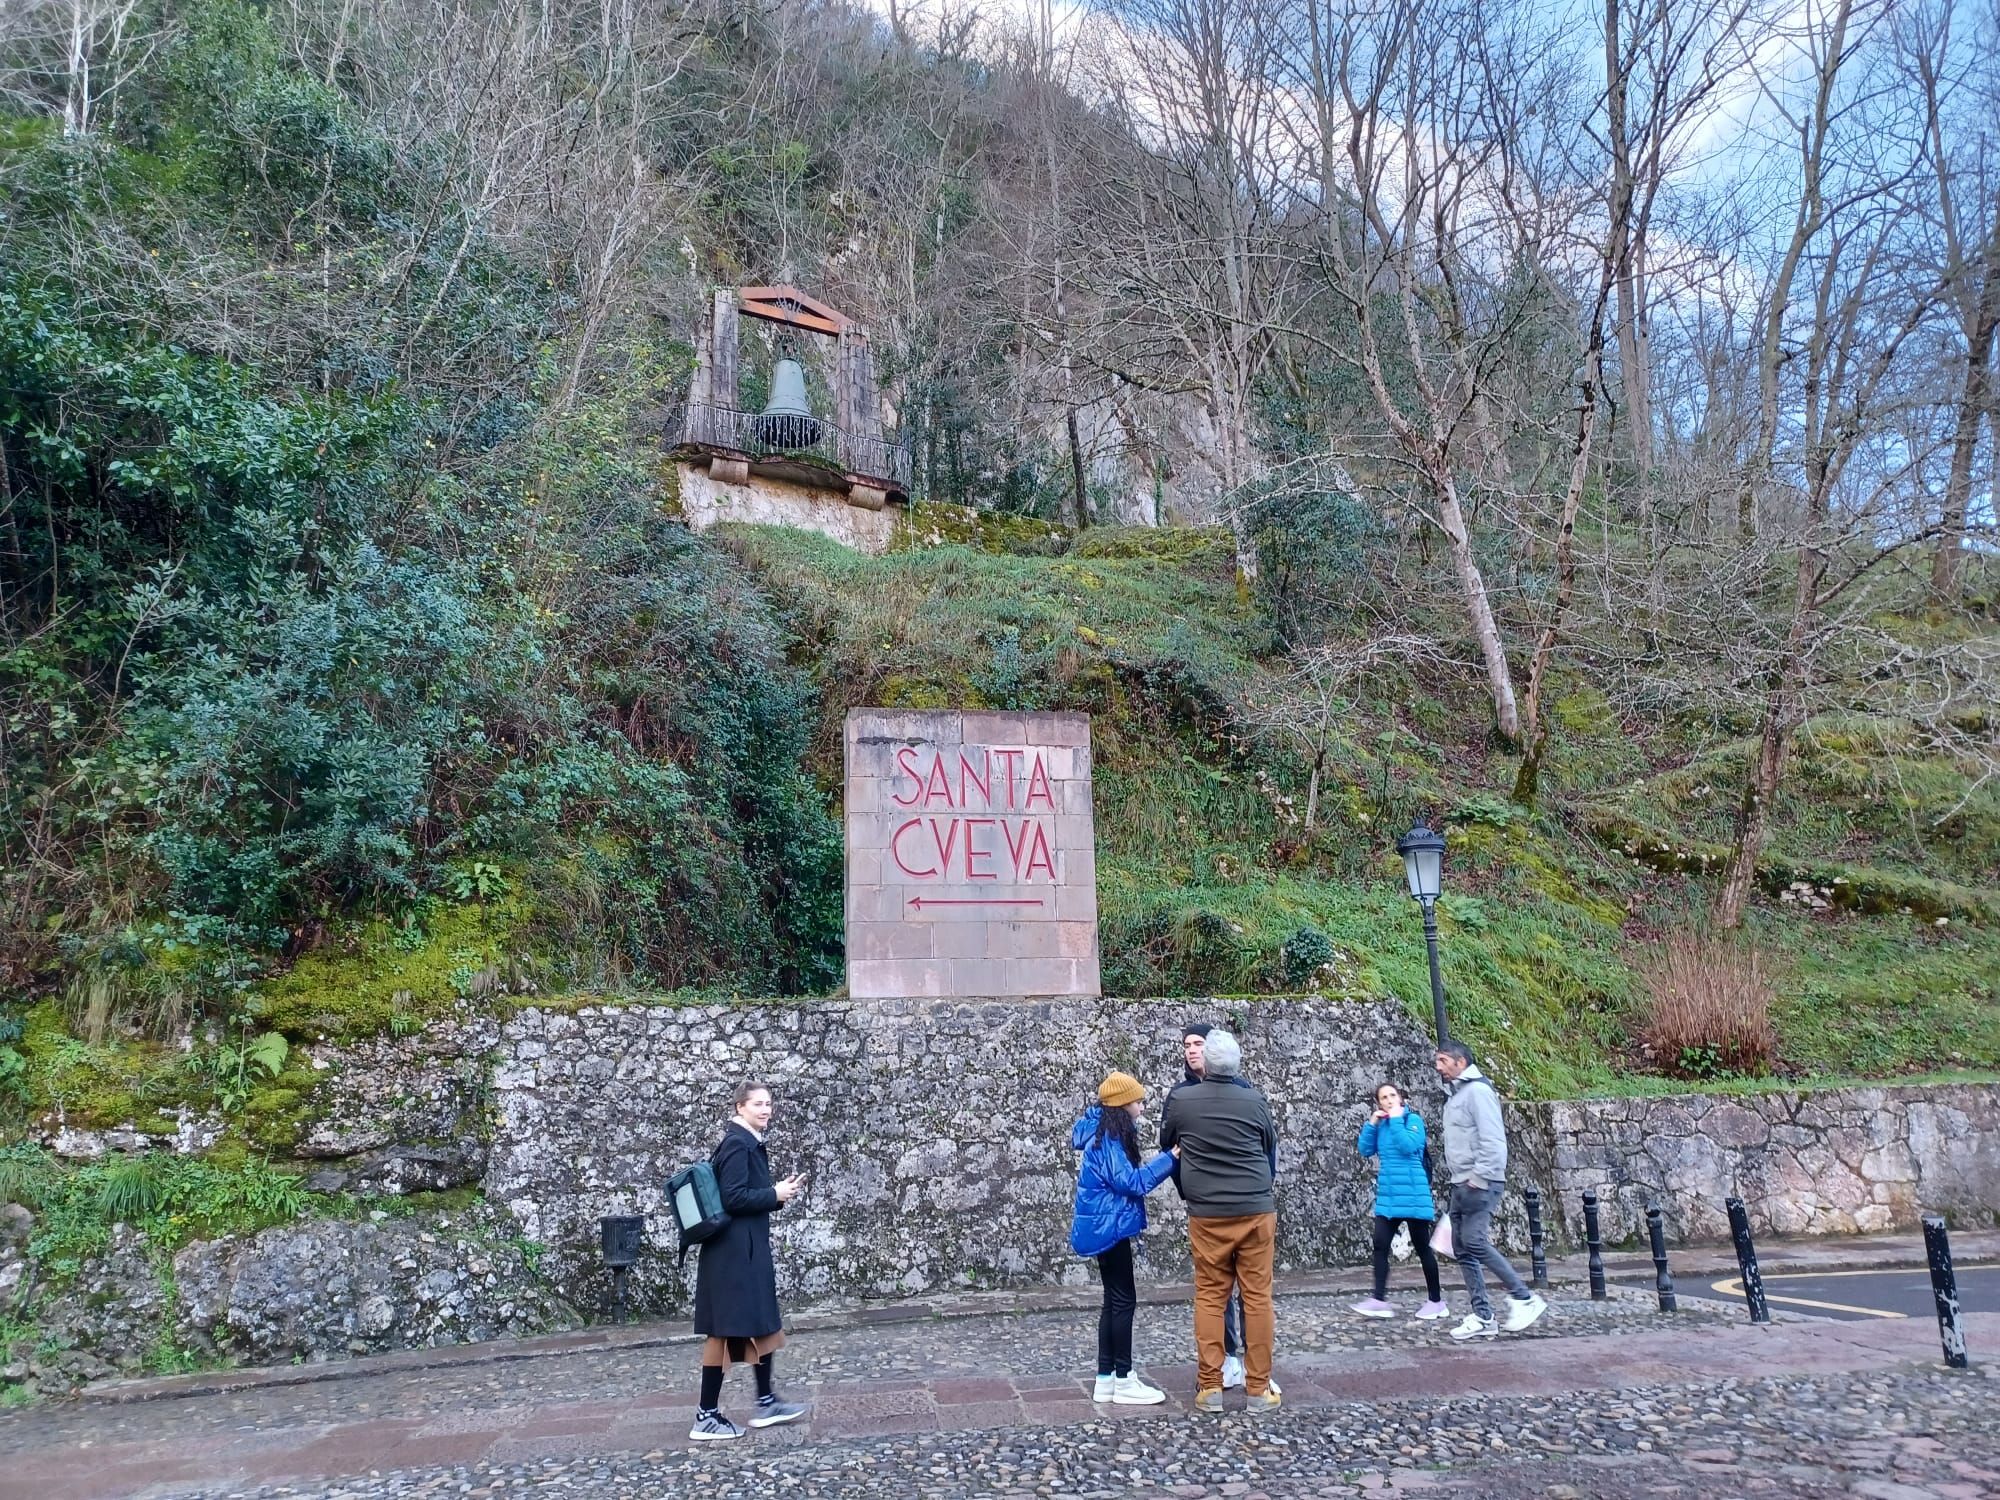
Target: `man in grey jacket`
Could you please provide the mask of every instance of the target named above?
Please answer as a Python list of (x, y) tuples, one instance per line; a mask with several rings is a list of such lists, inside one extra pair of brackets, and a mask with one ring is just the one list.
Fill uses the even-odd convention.
[[(1458, 1342), (1494, 1337), (1501, 1328), (1513, 1333), (1528, 1328), (1548, 1309), (1544, 1300), (1534, 1293), (1491, 1243), (1491, 1221), (1503, 1195), (1508, 1153), (1504, 1122), (1497, 1091), (1473, 1062), (1471, 1052), (1463, 1043), (1448, 1039), (1437, 1049), (1435, 1067), (1450, 1091), (1442, 1115), (1445, 1162), (1450, 1181), (1449, 1215), (1455, 1251), (1473, 1309), (1450, 1334)], [(1509, 1307), (1503, 1322), (1497, 1322), (1483, 1277), (1489, 1269), (1509, 1291)]]

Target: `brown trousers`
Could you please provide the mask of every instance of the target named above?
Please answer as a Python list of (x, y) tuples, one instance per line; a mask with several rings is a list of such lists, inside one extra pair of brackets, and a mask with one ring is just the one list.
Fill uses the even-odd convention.
[(1191, 1217), (1188, 1221), (1195, 1277), (1194, 1316), (1199, 1365), (1198, 1390), (1219, 1389), (1224, 1355), (1224, 1312), (1232, 1282), (1241, 1287), (1246, 1394), (1260, 1396), (1268, 1389), (1272, 1368), (1275, 1323), (1272, 1297), (1276, 1214), (1265, 1214), (1224, 1218)]

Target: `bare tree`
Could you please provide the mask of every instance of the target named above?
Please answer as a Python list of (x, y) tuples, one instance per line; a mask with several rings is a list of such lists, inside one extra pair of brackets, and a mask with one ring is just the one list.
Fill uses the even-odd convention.
[[(1739, 799), (1733, 843), (1715, 913), (1721, 927), (1741, 925), (1792, 739), (1808, 711), (1810, 694), (1829, 657), (1849, 640), (1837, 611), (1903, 547), (1926, 533), (1919, 522), (1927, 507), (1911, 491), (1926, 454), (1908, 443), (1912, 427), (1897, 420), (1904, 405), (1927, 397), (1903, 356), (1940, 301), (1946, 285), (1924, 253), (1910, 194), (1924, 150), (1924, 126), (1901, 93), (1869, 90), (1862, 74), (1879, 61), (1878, 31), (1881, 10), (1856, 20), (1853, 0), (1836, 0), (1830, 15), (1809, 18), (1797, 44), (1811, 65), (1806, 105), (1793, 113), (1776, 85), (1766, 94), (1788, 119), (1799, 151), (1798, 203), (1793, 229), (1762, 319), (1758, 439), (1744, 466), (1744, 486), (1768, 497), (1779, 424), (1781, 363), (1793, 365), (1797, 380), (1782, 393), (1794, 443), (1785, 472), (1794, 479), (1796, 504), (1785, 541), (1794, 561), (1790, 598), (1758, 676), (1761, 701), (1758, 741)], [(1811, 279), (1811, 299), (1795, 324), (1788, 289), (1802, 269)], [(1778, 359), (1787, 344), (1800, 350), (1796, 362)]]
[[(1957, 591), (1982, 423), (1994, 410), (1996, 332), (2000, 330), (2000, 167), (1994, 160), (2000, 144), (2000, 69), (1994, 62), (1996, 12), (1984, 18), (1983, 34), (1954, 38), (1955, 7), (1948, 0), (1904, 16), (1908, 76), (1920, 90), (1934, 182), (1941, 246), (1957, 333), (1963, 345), (1948, 473), (1944, 485), (1939, 533), (1932, 559), (1931, 589), (1938, 598), (1949, 600)], [(1969, 80), (1951, 66), (1957, 54), (1970, 51), (1981, 74)]]
[(1446, 654), (1437, 642), (1421, 635), (1389, 632), (1358, 641), (1318, 644), (1293, 652), (1281, 677), (1252, 696), (1245, 706), (1246, 722), (1277, 737), (1309, 759), (1308, 793), (1302, 828), (1308, 833), (1315, 827), (1321, 787), (1328, 757), (1355, 711), (1352, 688), (1388, 666), (1444, 662)]
[[(1141, 388), (1199, 395), (1208, 425), (1201, 448), (1225, 498), (1256, 477), (1261, 465), (1254, 437), (1256, 388), (1277, 344), (1289, 267), (1280, 224), (1287, 187), (1277, 131), (1282, 100), (1275, 84), (1275, 53), (1282, 40), (1274, 0), (1106, 0), (1096, 41), (1095, 76), (1106, 107), (1137, 146), (1126, 171), (1097, 184), (1102, 203), (1090, 273), (1105, 322), (1102, 357), (1118, 377)], [(1254, 550), (1238, 507), (1225, 504), (1243, 569), (1254, 572)]]
[(138, 0), (13, 0), (0, 8), (0, 95), (31, 113), (49, 112), (60, 119), (63, 136), (73, 139), (90, 135), (119, 90), (147, 64), (172, 30), (166, 21), (145, 30)]
[(1320, 213), (1319, 280), (1343, 337), (1296, 331), (1357, 368), (1403, 464), (1414, 476), (1427, 521), (1446, 538), (1466, 614), (1484, 666), (1497, 729), (1510, 743), (1521, 741), (1521, 719), (1511, 666), (1475, 546), (1460, 477), (1469, 444), (1474, 467), (1490, 476), (1495, 468), (1490, 376), (1520, 308), (1497, 285), (1518, 262), (1521, 247), (1492, 208), (1491, 190), (1508, 169), (1519, 87), (1493, 92), (1504, 73), (1491, 66), (1482, 11), (1477, 5), (1403, 0), (1378, 8), (1354, 8), (1338, 0), (1306, 0), (1293, 49), (1297, 90), (1308, 105), (1297, 122), (1303, 162), (1312, 167)]
[[(1009, 50), (1013, 74), (1005, 84), (1009, 115), (996, 146), (1007, 151), (1009, 170), (998, 174), (985, 225), (999, 254), (993, 260), (1020, 322), (1015, 403), (1027, 421), (1029, 411), (1053, 406), (1058, 415), (1069, 480), (1071, 520), (1081, 530), (1093, 521), (1080, 411), (1098, 399), (1093, 362), (1078, 354), (1096, 314), (1086, 272), (1097, 227), (1087, 188), (1103, 162), (1095, 125), (1077, 98), (1079, 60), (1073, 35), (1061, 32), (1053, 7), (1044, 0)], [(1042, 378), (1038, 365), (1051, 368), (1052, 378)]]
[(1585, 491), (1594, 472), (1593, 447), (1604, 397), (1605, 311), (1615, 288), (1620, 376), (1637, 488), (1647, 619), (1660, 615), (1665, 577), (1651, 500), (1653, 455), (1650, 338), (1646, 283), (1646, 250), (1658, 206), (1693, 125), (1742, 61), (1741, 35), (1749, 8), (1739, 0), (1718, 8), (1649, 7), (1627, 17), (1623, 0), (1604, 0), (1605, 78), (1600, 142), (1609, 170), (1598, 176), (1605, 184), (1601, 215), (1594, 215), (1589, 253), (1596, 266), (1595, 286), (1585, 292), (1577, 412), (1565, 486), (1556, 513), (1552, 597), (1544, 610), (1521, 706), (1523, 755), (1512, 796), (1526, 806), (1534, 802), (1550, 730), (1541, 701), (1575, 592), (1577, 564), (1575, 529)]
[(1808, 10), (1795, 32), (1798, 47), (1809, 59), (1812, 83), (1810, 100), (1801, 110), (1771, 86), (1765, 90), (1795, 137), (1798, 180), (1792, 226), (1761, 311), (1757, 361), (1758, 388), (1757, 427), (1738, 491), (1738, 530), (1747, 539), (1757, 531), (1759, 496), (1771, 485), (1779, 426), (1779, 383), (1786, 356), (1784, 336), (1800, 262), (1825, 227), (1828, 203), (1829, 148), (1841, 111), (1837, 108), (1836, 87), (1849, 60), (1849, 31), (1856, 9), (1855, 0), (1831, 0), (1830, 13)]

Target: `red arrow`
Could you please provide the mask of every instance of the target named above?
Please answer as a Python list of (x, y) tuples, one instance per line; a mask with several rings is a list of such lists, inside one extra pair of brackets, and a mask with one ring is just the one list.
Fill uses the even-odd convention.
[(912, 897), (908, 904), (920, 911), (924, 906), (995, 905), (1018, 906), (1040, 906), (1046, 903), (1040, 898), (969, 898), (957, 899)]

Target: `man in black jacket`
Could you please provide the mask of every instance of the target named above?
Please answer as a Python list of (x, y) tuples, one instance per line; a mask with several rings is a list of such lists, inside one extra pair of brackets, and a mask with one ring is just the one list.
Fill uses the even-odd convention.
[[(1224, 1342), (1221, 1383), (1223, 1389), (1240, 1388), (1244, 1385), (1244, 1364), (1241, 1357), (1242, 1341), (1242, 1307), (1240, 1290), (1232, 1285), (1224, 1310), (1223, 1336)], [(1212, 1023), (1199, 1021), (1186, 1025), (1183, 1035), (1184, 1078), (1169, 1090), (1169, 1100), (1182, 1089), (1202, 1083), (1204, 1071), (1203, 1049), (1206, 1037), (1214, 1028)], [(1177, 1191), (1185, 1200), (1185, 1193), (1181, 1188), (1179, 1163), (1177, 1158), (1171, 1177)], [(1234, 1081), (1241, 1086), (1248, 1087), (1248, 1082), (1239, 1076)]]
[(1232, 1282), (1240, 1285), (1243, 1303), (1245, 1388), (1252, 1409), (1277, 1408), (1281, 1394), (1271, 1378), (1274, 1326), (1272, 1286), (1275, 1252), (1275, 1123), (1262, 1093), (1238, 1080), (1241, 1050), (1231, 1034), (1211, 1029), (1203, 1043), (1203, 1080), (1170, 1093), (1161, 1127), (1162, 1150), (1180, 1149), (1180, 1184), (1187, 1202), (1191, 1251), (1195, 1270), (1195, 1323), (1200, 1365), (1195, 1409), (1210, 1412), (1222, 1411), (1223, 1311)]

